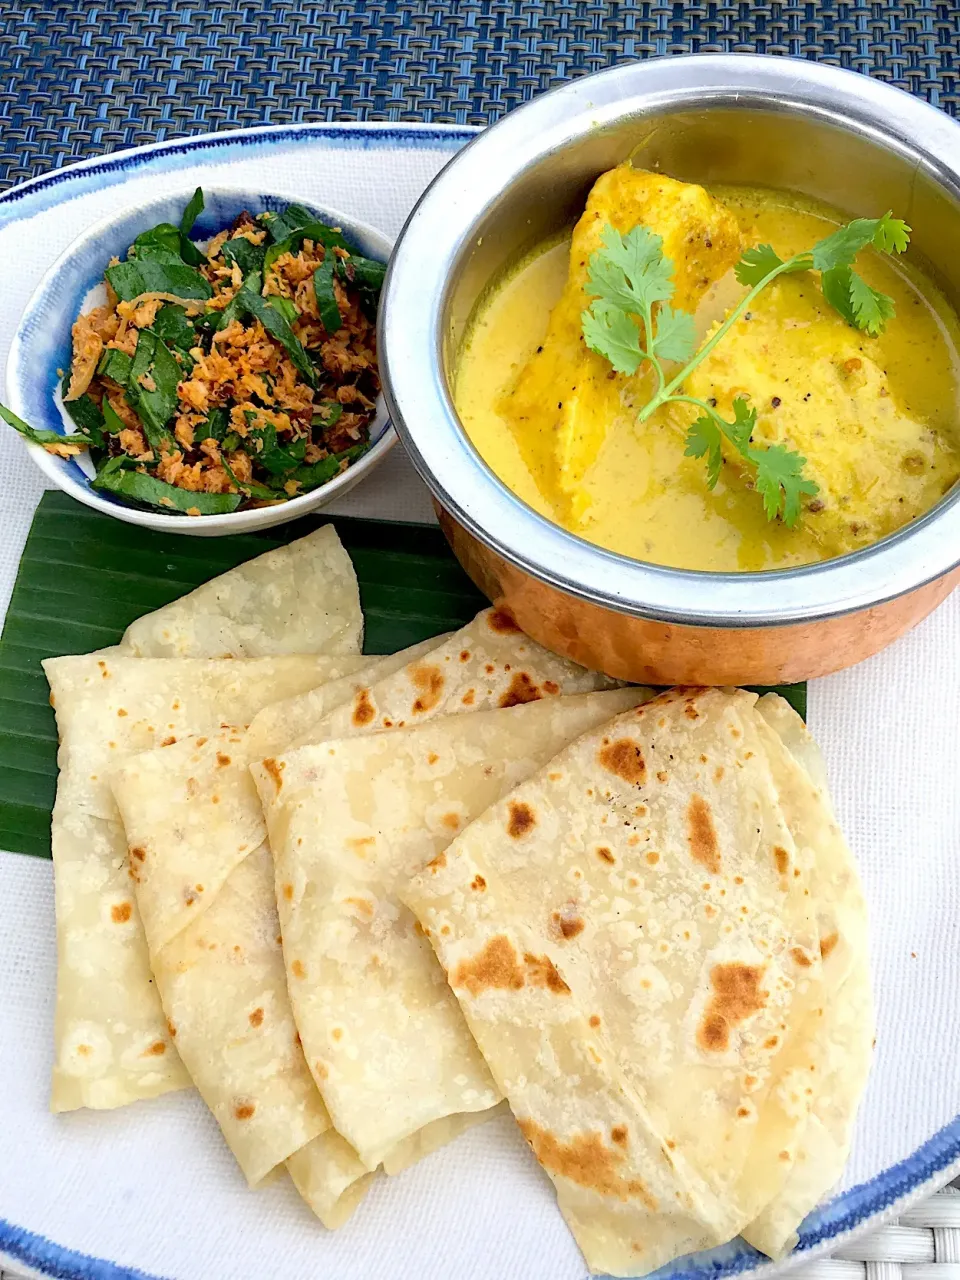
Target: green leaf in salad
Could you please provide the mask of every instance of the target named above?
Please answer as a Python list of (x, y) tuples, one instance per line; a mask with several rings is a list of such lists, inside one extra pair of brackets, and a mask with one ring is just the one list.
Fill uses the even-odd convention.
[(314, 286), (319, 317), (326, 332), (331, 335), (337, 332), (343, 323), (333, 285), (335, 264), (335, 258), (329, 253), (314, 273)]
[(222, 330), (228, 328), (235, 320), (239, 320), (244, 313), (244, 298), (250, 295), (259, 296), (262, 285), (262, 276), (260, 272), (254, 271), (245, 278), (241, 287), (216, 319), (214, 325), (215, 330)]
[(117, 413), (108, 399), (104, 396), (103, 405), (103, 415), (104, 431), (111, 435), (119, 435), (120, 432), (125, 429), (126, 425)]
[(338, 401), (323, 401), (318, 406), (311, 420), (311, 426), (328, 429), (335, 425), (343, 414), (343, 407)]
[(186, 353), (197, 344), (197, 333), (184, 308), (176, 304), (166, 303), (159, 309), (151, 327), (156, 334), (170, 347)]
[(161, 223), (137, 236), (130, 250), (129, 257), (140, 259), (144, 258), (157, 257), (161, 260), (182, 260), (180, 245), (180, 233), (177, 227), (170, 223)]
[[(239, 489), (243, 495), (267, 501), (275, 502), (283, 500), (279, 494), (270, 488), (252, 480), (240, 480), (236, 475), (225, 458), (221, 457), (221, 462), (231, 482)], [(237, 495), (239, 501), (241, 495)]]
[(157, 255), (145, 258), (139, 257), (125, 261), (106, 268), (105, 275), (120, 300), (131, 301), (146, 293), (161, 292), (170, 293), (182, 298), (206, 300), (212, 297), (213, 291), (208, 281), (196, 270), (165, 250), (157, 250)]
[(0, 403), (0, 418), (30, 442), (38, 445), (59, 444), (75, 445), (81, 448), (88, 448), (92, 442), (90, 436), (86, 434), (64, 434), (54, 431), (34, 429), (20, 417)]
[(161, 511), (172, 510), (185, 513), (193, 509), (204, 515), (229, 513), (236, 510), (242, 500), (240, 494), (193, 492), (169, 484), (141, 471), (126, 469), (119, 458), (113, 458), (103, 466), (92, 483), (94, 488), (109, 492), (133, 502), (156, 508)]
[(179, 231), (184, 236), (189, 236), (198, 217), (205, 207), (204, 198), (202, 188), (198, 185), (186, 206), (182, 216)]
[(300, 316), (300, 311), (290, 299), (275, 295), (271, 295), (265, 300), (268, 304), (281, 314), (288, 324), (292, 326)]
[(255, 245), (244, 236), (237, 236), (229, 239), (222, 245), (221, 254), (227, 262), (237, 264), (245, 276), (255, 271), (262, 271), (264, 264), (266, 249), (264, 245)]
[(229, 410), (225, 407), (219, 406), (210, 410), (204, 426), (196, 427), (195, 436), (197, 440), (211, 439), (217, 442), (223, 442), (228, 433), (229, 421)]
[(87, 436), (92, 445), (99, 446), (103, 443), (104, 419), (100, 409), (90, 395), (86, 393), (72, 401), (65, 400), (71, 378), (69, 369), (64, 376), (61, 387), (61, 394), (64, 408), (81, 433)]
[(285, 348), (298, 371), (310, 387), (317, 388), (316, 371), (306, 352), (284, 316), (267, 301), (251, 284), (251, 280), (259, 280), (257, 275), (245, 282), (224, 311), (224, 317), (236, 306), (236, 315), (248, 314), (260, 321), (264, 329)]
[[(273, 423), (268, 422), (262, 427), (252, 429), (243, 442), (243, 447), (250, 457), (262, 467), (273, 475), (281, 476), (293, 470), (303, 462), (307, 443), (306, 437), (293, 440), (289, 445), (279, 445), (276, 428)], [(256, 416), (249, 412), (245, 416), (249, 422)]]
[(386, 264), (351, 253), (348, 260), (338, 259), (338, 274), (355, 284), (358, 289), (378, 296), (382, 288), (387, 269)]
[(121, 386), (126, 386), (129, 379), (133, 358), (125, 352), (114, 348), (105, 348), (96, 369), (96, 375), (108, 377)]
[(240, 446), (241, 442), (241, 436), (236, 432), (231, 430), (227, 432), (222, 441), (221, 446), (221, 454), (226, 454), (235, 452)]
[(166, 427), (176, 411), (178, 402), (177, 388), (182, 373), (174, 356), (156, 333), (149, 329), (140, 330), (126, 391), (127, 398), (142, 422), (147, 441), (157, 454), (172, 443)]
[(337, 454), (333, 454), (314, 463), (303, 466), (287, 478), (299, 481), (302, 492), (308, 492), (327, 483), (338, 475), (344, 468), (344, 463), (351, 464), (367, 452), (370, 447), (368, 443), (361, 443)]
[(267, 248), (264, 261), (264, 271), (268, 271), (276, 260), (287, 253), (298, 253), (305, 239), (324, 245), (328, 255), (332, 256), (333, 248), (340, 248), (349, 251), (349, 246), (342, 233), (311, 217), (310, 220), (291, 231), (285, 238), (277, 240)]

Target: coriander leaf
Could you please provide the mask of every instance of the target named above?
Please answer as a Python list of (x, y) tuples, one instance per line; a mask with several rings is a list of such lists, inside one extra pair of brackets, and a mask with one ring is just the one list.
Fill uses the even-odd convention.
[(902, 253), (908, 245), (910, 229), (904, 221), (892, 217), (889, 211), (880, 218), (874, 219), (861, 218), (853, 220), (814, 246), (812, 251), (813, 265), (818, 270), (825, 271), (841, 266), (851, 266), (860, 251), (871, 244), (884, 253)]
[(750, 444), (751, 437), (756, 426), (757, 416), (756, 410), (750, 407), (745, 396), (739, 395), (733, 400), (734, 418), (733, 424), (727, 424), (727, 433), (732, 441), (741, 452), (745, 452)]
[(626, 312), (614, 304), (601, 299), (595, 299), (590, 309), (583, 311), (581, 318), (583, 335), (587, 346), (608, 361), (618, 373), (632, 375), (647, 356), (640, 346), (640, 333), (637, 325)]
[(63, 399), (63, 407), (81, 432), (88, 437), (92, 445), (99, 447), (104, 443), (103, 437), (104, 419), (100, 409), (87, 392), (75, 400), (69, 401), (65, 398), (71, 379), (69, 369), (62, 380), (61, 395)]
[(874, 289), (855, 272), (851, 271), (849, 290), (850, 300), (857, 327), (875, 336), (882, 332), (887, 321), (895, 316), (895, 306), (892, 298)]
[(804, 479), (802, 473), (806, 461), (804, 457), (780, 444), (772, 444), (763, 449), (751, 449), (749, 456), (756, 466), (756, 487), (763, 500), (765, 513), (770, 521), (780, 514), (788, 527), (794, 527), (800, 513), (800, 500), (802, 495), (815, 496), (820, 489), (813, 480)]
[(646, 306), (658, 301), (667, 301), (674, 295), (673, 263), (662, 254), (662, 238), (645, 226), (638, 224), (623, 237), (611, 226), (604, 227), (603, 238), (604, 250), (600, 251), (610, 263), (619, 268), (625, 277), (635, 301), (641, 312)]
[(889, 210), (879, 221), (878, 227), (873, 238), (873, 244), (878, 250), (887, 254), (900, 254), (906, 251), (909, 244), (911, 228), (903, 220), (894, 218)]
[(105, 275), (120, 300), (131, 301), (148, 292), (164, 292), (188, 299), (207, 299), (212, 297), (213, 291), (209, 283), (198, 271), (180, 261), (165, 261), (152, 257), (125, 261), (106, 268)]
[(171, 443), (166, 427), (176, 410), (178, 402), (177, 388), (180, 380), (180, 369), (173, 355), (156, 333), (148, 329), (140, 331), (126, 391), (127, 399), (140, 418), (149, 445), (158, 454)]
[(266, 250), (264, 245), (255, 245), (243, 236), (236, 236), (226, 241), (221, 248), (221, 253), (225, 260), (230, 263), (236, 262), (245, 276), (255, 271), (262, 271)]
[(707, 483), (711, 490), (715, 487), (719, 478), (723, 460), (721, 448), (721, 432), (711, 417), (705, 414), (695, 420), (688, 430), (686, 439), (685, 456), (698, 458), (707, 457)]
[(785, 263), (768, 243), (746, 249), (734, 268), (736, 279), (740, 284), (753, 287), (757, 285), (771, 272)]
[(122, 430), (126, 429), (126, 425), (117, 413), (108, 399), (104, 396), (103, 405), (103, 413), (104, 431), (111, 435), (118, 435)]
[(858, 327), (851, 299), (851, 285), (852, 269), (847, 266), (837, 266), (821, 273), (821, 290), (826, 301), (853, 327)]
[(189, 201), (182, 216), (179, 230), (183, 236), (189, 236), (198, 217), (205, 207), (202, 188), (198, 186)]
[(675, 310), (668, 304), (660, 304), (655, 316), (654, 335), (652, 345), (652, 352), (661, 359), (679, 362), (686, 361), (692, 355), (696, 345), (696, 327), (693, 315), (681, 310)]
[(103, 467), (92, 483), (92, 487), (106, 491), (133, 502), (158, 509), (183, 512), (196, 509), (201, 515), (229, 513), (237, 509), (242, 499), (240, 494), (195, 492), (182, 489), (139, 471), (115, 468)]
[(333, 285), (334, 267), (334, 255), (328, 253), (321, 265), (315, 269), (313, 280), (318, 311), (321, 322), (328, 335), (336, 333), (343, 323)]
[(187, 352), (197, 344), (197, 333), (182, 307), (169, 303), (161, 307), (156, 316), (151, 327), (156, 334), (169, 346), (183, 352)]
[(125, 352), (114, 348), (105, 348), (97, 366), (96, 375), (108, 377), (121, 386), (125, 386), (129, 378), (132, 365), (132, 357)]
[(88, 448), (92, 442), (87, 434), (64, 434), (54, 431), (34, 429), (26, 422), (0, 403), (0, 417), (26, 439), (32, 443), (44, 446), (49, 444), (62, 445), (74, 445), (80, 448)]

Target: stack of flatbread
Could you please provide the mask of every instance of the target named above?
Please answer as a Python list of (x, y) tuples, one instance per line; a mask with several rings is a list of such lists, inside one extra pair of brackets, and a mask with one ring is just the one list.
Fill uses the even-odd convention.
[(840, 1175), (871, 1054), (872, 1022), (863, 903), (854, 865), (833, 818), (819, 756), (801, 721), (783, 700), (732, 690), (654, 691), (620, 686), (542, 649), (518, 630), (508, 611), (488, 608), (461, 630), (391, 656), (361, 657), (362, 618), (353, 566), (330, 527), (242, 566), (130, 627), (117, 649), (45, 662), (60, 730), (60, 776), (53, 826), (59, 956), (53, 1108), (110, 1107), (195, 1084), (251, 1186), (282, 1166), (325, 1226), (341, 1224), (379, 1171), (392, 1176), (505, 1106), (556, 1187), (560, 1206), (592, 1270), (632, 1276), (740, 1233), (773, 1257), (791, 1247), (798, 1224)]

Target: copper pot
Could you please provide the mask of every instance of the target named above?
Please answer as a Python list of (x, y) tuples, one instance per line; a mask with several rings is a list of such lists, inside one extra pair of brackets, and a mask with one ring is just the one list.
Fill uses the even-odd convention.
[(892, 207), (913, 226), (912, 253), (922, 257), (950, 296), (960, 296), (960, 258), (953, 252), (960, 221), (960, 127), (943, 114), (902, 92), (856, 74), (778, 57), (704, 55), (630, 64), (575, 81), (515, 111), (460, 152), (427, 190), (398, 240), (381, 305), (379, 341), (387, 402), (406, 449), (435, 497), (445, 533), (465, 569), (487, 595), (510, 606), (525, 631), (550, 648), (616, 676), (651, 683), (771, 684), (806, 679), (851, 665), (884, 647), (923, 618), (960, 582), (960, 490), (957, 486), (929, 513), (873, 546), (820, 564), (762, 573), (705, 573), (640, 562), (599, 548), (549, 522), (518, 499), (488, 468), (461, 429), (449, 390), (460, 344), (475, 305), (521, 255), (574, 221), (596, 176), (626, 158), (688, 181), (780, 186), (833, 204), (863, 217)]

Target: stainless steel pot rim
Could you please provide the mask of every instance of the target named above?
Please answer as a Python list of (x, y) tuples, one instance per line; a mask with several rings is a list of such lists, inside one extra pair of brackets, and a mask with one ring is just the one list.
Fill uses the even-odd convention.
[(960, 565), (960, 486), (923, 517), (885, 539), (851, 555), (813, 565), (753, 574), (722, 574), (680, 570), (627, 558), (589, 543), (545, 519), (520, 500), (486, 466), (461, 427), (449, 395), (442, 364), (442, 319), (450, 269), (466, 246), (483, 212), (528, 165), (564, 144), (615, 119), (669, 108), (751, 103), (811, 113), (910, 157), (960, 200), (960, 126), (934, 108), (897, 89), (855, 73), (782, 57), (737, 54), (682, 56), (624, 65), (563, 85), (511, 113), (461, 151), (436, 178), (413, 211), (397, 243), (385, 287), (380, 320), (380, 354), (388, 406), (409, 455), (440, 505), (475, 537), (507, 561), (564, 592), (617, 611), (683, 625), (754, 627), (810, 622), (876, 606), (941, 577)]

